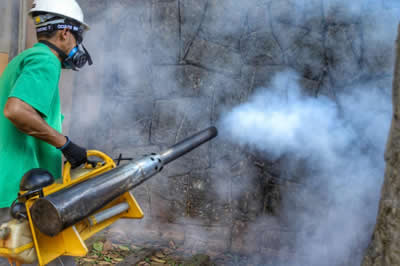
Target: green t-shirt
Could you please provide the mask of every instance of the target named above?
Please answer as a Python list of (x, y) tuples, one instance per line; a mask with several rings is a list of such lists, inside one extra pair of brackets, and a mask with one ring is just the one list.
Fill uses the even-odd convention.
[(61, 133), (62, 118), (58, 85), (61, 72), (61, 63), (46, 45), (37, 43), (34, 47), (23, 52), (13, 59), (8, 65), (0, 78), (0, 208), (5, 207), (9, 207), (16, 198), (19, 190), (19, 184), (22, 177), (26, 172), (33, 168), (44, 168), (51, 172), (55, 178), (61, 177), (61, 152), (54, 147), (45, 142), (21, 132), (4, 116), (4, 107), (9, 97), (16, 97), (27, 103), (39, 112), (45, 121), (53, 128)]

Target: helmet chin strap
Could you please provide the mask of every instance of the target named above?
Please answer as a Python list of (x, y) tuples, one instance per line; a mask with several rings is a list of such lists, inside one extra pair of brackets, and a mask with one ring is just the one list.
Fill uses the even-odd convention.
[(40, 40), (39, 42), (44, 44), (48, 46), (50, 48), (56, 51), (60, 57), (61, 57), (63, 61), (64, 60), (68, 57), (68, 55), (55, 45), (48, 41), (44, 40)]

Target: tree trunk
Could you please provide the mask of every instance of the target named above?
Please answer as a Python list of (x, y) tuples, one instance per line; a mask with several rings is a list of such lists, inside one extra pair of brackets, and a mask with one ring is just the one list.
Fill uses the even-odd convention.
[(396, 57), (392, 89), (393, 109), (393, 114), (391, 127), (385, 153), (386, 166), (384, 183), (381, 192), (381, 197), (377, 221), (372, 238), (371, 242), (368, 247), (363, 261), (362, 266), (391, 266), (400, 265), (400, 26), (399, 24), (396, 46)]

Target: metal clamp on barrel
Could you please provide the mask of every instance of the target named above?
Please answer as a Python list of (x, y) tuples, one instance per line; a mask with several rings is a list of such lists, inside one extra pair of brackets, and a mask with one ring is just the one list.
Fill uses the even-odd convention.
[[(86, 169), (93, 169), (92, 171), (77, 178), (77, 182), (88, 178), (91, 177), (98, 175), (98, 174), (116, 167), (115, 163), (114, 163), (113, 159), (104, 153), (96, 150), (90, 150), (88, 151), (87, 152), (87, 157), (96, 157), (102, 160), (102, 162), (97, 162), (97, 164), (93, 166), (93, 163), (86, 163), (84, 167)], [(63, 173), (63, 183), (64, 185), (72, 183), (71, 174), (71, 164), (67, 161), (64, 166)]]

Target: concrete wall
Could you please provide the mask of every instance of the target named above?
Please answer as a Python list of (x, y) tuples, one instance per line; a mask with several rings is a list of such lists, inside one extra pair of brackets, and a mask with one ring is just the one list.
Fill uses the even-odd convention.
[(11, 38), (11, 32), (10, 34), (11, 28), (10, 24), (11, 20), (11, 16), (4, 15), (10, 13), (10, 2), (12, 1), (2, 1), (0, 4), (0, 14), (3, 14), (0, 18), (0, 36), (3, 36), (0, 40), (0, 76), (8, 62), (8, 56)]
[(11, 6), (11, 2), (10, 0), (0, 1), (0, 14), (2, 14), (0, 18), (0, 34), (2, 37), (0, 41), (0, 52), (4, 53), (8, 53), (9, 51), (11, 39), (11, 16), (7, 14), (10, 14)]
[[(1, 38), (0, 43), (0, 57), (1, 55), (0, 70), (0, 74), (6, 66), (8, 61), (12, 60), (17, 54), (27, 48), (30, 48), (36, 40), (31, 38), (36, 36), (32, 27), (32, 23), (26, 15), (32, 4), (32, 0), (18, 0), (14, 1), (10, 0), (5, 0), (0, 2), (0, 34)], [(27, 28), (31, 29), (27, 33)]]
[[(307, 6), (314, 8), (316, 4), (304, 3), (303, 23), (297, 25), (295, 13), (297, 7), (295, 1), (257, 1), (252, 6), (242, 7), (229, 0), (169, 0), (103, 1), (80, 1), (90, 23), (93, 27), (85, 42), (92, 53), (95, 65), (73, 74), (73, 81), (65, 80), (73, 90), (68, 107), (64, 109), (71, 139), (89, 148), (102, 150), (115, 157), (121, 152), (126, 157), (138, 157), (143, 154), (159, 150), (203, 128), (216, 123), (223, 112), (246, 100), (256, 88), (268, 85), (274, 74), (287, 68), (296, 69), (302, 76), (301, 82), (307, 94), (315, 96), (324, 95), (334, 99), (335, 93), (362, 79), (366, 73), (386, 86), (390, 85), (392, 57), (363, 42), (363, 34), (368, 34), (357, 20), (336, 21), (333, 14), (330, 22), (322, 15), (314, 16)], [(198, 249), (213, 253), (228, 250), (250, 254), (259, 252), (274, 257), (292, 253), (297, 232), (288, 226), (290, 217), (280, 213), (281, 196), (299, 208), (304, 208), (294, 195), (305, 193), (304, 186), (295, 177), (283, 178), (290, 158), (269, 161), (251, 154), (220, 138), (168, 166), (162, 174), (133, 191), (145, 213), (144, 221), (119, 224), (128, 227), (133, 239), (172, 239), (185, 244), (187, 249)], [(264, 220), (262, 226), (253, 227), (261, 216)], [(386, 12), (385, 2), (380, 2), (380, 12)], [(347, 53), (331, 53), (339, 50)]]

